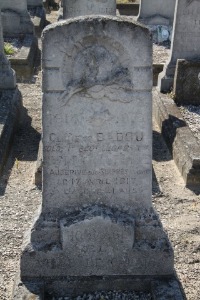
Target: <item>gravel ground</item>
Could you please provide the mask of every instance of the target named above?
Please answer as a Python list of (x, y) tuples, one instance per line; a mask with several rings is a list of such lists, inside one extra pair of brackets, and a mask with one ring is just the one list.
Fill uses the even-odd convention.
[[(37, 157), (37, 153), (41, 130), (41, 74), (40, 71), (31, 84), (19, 84), (19, 88), (22, 92), (24, 105), (24, 119), (17, 132), (14, 141), (12, 150), (9, 159), (2, 177), (0, 180), (0, 288), (0, 300), (10, 300), (16, 271), (19, 266), (21, 245), (24, 232), (31, 226), (32, 219), (35, 211), (41, 202), (41, 191), (36, 188), (33, 183), (33, 176)], [(175, 256), (175, 270), (184, 290), (187, 300), (193, 300), (200, 299), (200, 282), (199, 278), (200, 270), (200, 216), (199, 212), (200, 204), (200, 197), (190, 190), (185, 188), (183, 180), (179, 173), (163, 140), (158, 127), (154, 121), (153, 126), (153, 167), (154, 171), (153, 182), (153, 204), (155, 208), (159, 213), (163, 225), (168, 234), (174, 250)], [(144, 294), (139, 298), (131, 298), (148, 300), (148, 296), (144, 299)], [(111, 297), (108, 299), (117, 299)]]

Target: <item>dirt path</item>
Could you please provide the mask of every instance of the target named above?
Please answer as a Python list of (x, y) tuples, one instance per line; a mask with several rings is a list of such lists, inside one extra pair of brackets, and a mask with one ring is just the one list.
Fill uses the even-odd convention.
[[(33, 177), (37, 153), (41, 130), (41, 74), (40, 72), (34, 84), (20, 84), (19, 88), (22, 93), (24, 106), (24, 120), (16, 134), (12, 151), (3, 175), (0, 181), (0, 292), (0, 300), (7, 300), (11, 299), (12, 290), (15, 273), (19, 263), (20, 257), (21, 245), (24, 232), (30, 227), (32, 218), (34, 213), (41, 201), (41, 191), (36, 188), (33, 183)], [(188, 300), (196, 300), (200, 299), (200, 222), (199, 214), (200, 202), (200, 197), (184, 187), (184, 183), (160, 134), (157, 124), (154, 121), (153, 136), (153, 147), (154, 151), (153, 158), (153, 167), (155, 174), (153, 184), (153, 202), (154, 206), (159, 213), (161, 220), (166, 231), (167, 231), (175, 253), (175, 269), (184, 289), (184, 291)]]

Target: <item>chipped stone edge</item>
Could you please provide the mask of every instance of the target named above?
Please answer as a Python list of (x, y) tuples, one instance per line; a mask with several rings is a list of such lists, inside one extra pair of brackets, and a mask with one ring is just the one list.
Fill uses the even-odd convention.
[(157, 89), (153, 89), (153, 114), (161, 130), (163, 136), (171, 151), (174, 160), (185, 182), (186, 186), (195, 190), (198, 190), (200, 185), (200, 153), (199, 149), (200, 145), (190, 129), (187, 125), (182, 116), (179, 110), (173, 100), (166, 94), (160, 93)]
[(115, 16), (95, 15), (91, 15), (89, 16), (82, 16), (73, 18), (69, 18), (69, 19), (56, 22), (45, 27), (45, 28), (42, 33), (42, 37), (40, 38), (44, 39), (44, 37), (47, 33), (56, 28), (58, 28), (75, 23), (79, 23), (97, 21), (97, 22), (106, 21), (114, 21), (118, 23), (124, 23), (128, 24), (134, 28), (135, 27), (140, 28), (145, 31), (147, 32), (145, 33), (151, 37), (151, 35), (148, 29), (145, 25), (134, 20), (129, 20), (131, 19), (125, 16)]

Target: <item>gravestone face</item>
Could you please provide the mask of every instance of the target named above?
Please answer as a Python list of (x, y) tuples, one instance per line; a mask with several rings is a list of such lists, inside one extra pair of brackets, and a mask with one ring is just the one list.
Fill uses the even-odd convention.
[(91, 15), (91, 14), (100, 15), (116, 15), (116, 1), (114, 0), (77, 0), (73, 1), (69, 0), (63, 0), (63, 18), (65, 19), (78, 16)]
[(3, 34), (6, 36), (14, 36), (20, 34), (32, 34), (33, 32), (33, 25), (27, 10), (27, 0), (22, 0), (18, 1), (14, 0), (1, 0), (0, 3), (0, 8), (2, 12), (2, 16)]
[(139, 21), (146, 24), (151, 25), (172, 25), (174, 16), (175, 2), (177, 0), (169, 0), (165, 1), (161, 0), (141, 0), (139, 13), (138, 20)]
[(160, 224), (151, 207), (151, 169), (152, 157), (151, 153), (152, 137), (151, 121), (152, 57), (152, 42), (147, 28), (132, 22), (115, 17), (92, 16), (73, 19), (50, 26), (44, 30), (42, 62), (43, 72), (43, 197), (41, 214), (31, 231), (31, 237), (23, 253), (21, 261), (21, 278), (28, 281), (32, 278), (47, 278), (51, 273), (51, 278), (83, 278), (92, 276), (133, 275), (148, 275), (171, 274), (173, 270), (173, 255), (161, 229)]
[(173, 80), (174, 76), (176, 63), (177, 59), (181, 59), (192, 60), (196, 59), (200, 57), (200, 1), (194, 0), (177, 0), (175, 12), (175, 16), (173, 32), (172, 40), (171, 53), (169, 60), (166, 64), (162, 73), (160, 73), (158, 80), (158, 87), (161, 92), (170, 90), (173, 84)]
[(173, 91), (175, 95), (175, 101), (180, 105), (199, 105), (200, 103), (200, 60), (196, 61), (197, 60), (191, 61), (190, 59), (190, 61), (178, 59), (177, 62), (174, 80), (174, 86)]
[[(60, 216), (82, 206), (100, 204), (132, 212), (136, 209), (142, 209), (151, 207), (151, 76), (151, 56), (149, 40), (137, 37), (137, 45), (141, 45), (142, 50), (132, 45), (133, 36), (128, 29), (125, 41), (120, 36), (115, 25), (110, 25), (108, 35), (100, 34), (100, 26), (90, 30), (89, 23), (85, 24), (84, 30), (79, 33), (76, 26), (69, 25), (69, 37), (74, 36), (72, 43), (64, 32), (64, 27), (59, 27), (53, 31), (44, 45), (44, 75), (43, 134), (44, 157), (45, 165), (43, 171), (43, 212), (47, 214), (52, 213)], [(65, 37), (63, 42), (61, 37), (62, 31)], [(112, 38), (112, 32), (118, 37)], [(55, 45), (59, 45), (57, 50)]]
[(11, 69), (10, 64), (4, 53), (4, 44), (2, 28), (1, 15), (1, 10), (0, 12), (0, 90), (3, 89), (12, 89), (16, 87), (16, 83), (15, 72)]

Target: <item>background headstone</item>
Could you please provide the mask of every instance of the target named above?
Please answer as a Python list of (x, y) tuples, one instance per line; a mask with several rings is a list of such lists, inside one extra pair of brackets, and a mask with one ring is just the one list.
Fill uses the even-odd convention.
[(68, 0), (63, 0), (63, 18), (65, 19), (78, 16), (82, 16), (94, 14), (97, 15), (116, 15), (116, 1), (114, 0), (78, 0), (74, 1)]
[(173, 23), (174, 16), (175, 2), (177, 0), (169, 0), (165, 1), (161, 0), (141, 0), (139, 13), (138, 20), (139, 21), (146, 24), (151, 25), (172, 25)]
[[(42, 57), (43, 79), (43, 197), (41, 213), (27, 238), (21, 261), (21, 278), (25, 281), (42, 278), (47, 281), (49, 277), (59, 286), (59, 278), (66, 280), (63, 288), (67, 290), (70, 276), (74, 277), (73, 281), (77, 286), (77, 281), (94, 276), (107, 276), (113, 280), (112, 276), (168, 275), (173, 273), (173, 254), (159, 221), (152, 209), (151, 196), (152, 176), (151, 172), (152, 166), (151, 92), (152, 88), (152, 42), (148, 29), (136, 23), (116, 17), (99, 17), (89, 16), (73, 19), (47, 27), (43, 33), (43, 50)], [(126, 280), (122, 279), (123, 290), (126, 285)], [(101, 282), (103, 288), (106, 281)]]
[(33, 30), (33, 25), (27, 10), (27, 0), (1, 0), (0, 3), (0, 8), (2, 12), (2, 16), (3, 34), (6, 36), (14, 36), (20, 34), (32, 34), (34, 29)]
[(175, 95), (175, 102), (181, 105), (200, 105), (200, 60), (196, 61), (190, 61), (178, 59), (177, 62), (175, 74), (174, 79), (174, 86), (173, 91)]
[(16, 87), (16, 83), (15, 72), (11, 69), (10, 64), (4, 53), (4, 44), (2, 28), (1, 15), (1, 10), (0, 12), (0, 90), (3, 89), (13, 89)]
[(172, 39), (171, 54), (169, 60), (166, 64), (162, 73), (159, 74), (158, 81), (158, 89), (162, 92), (167, 92), (172, 88), (176, 64), (177, 59), (181, 59), (192, 60), (200, 58), (200, 5), (200, 1), (192, 0), (177, 0), (176, 4), (174, 24), (173, 31)]

